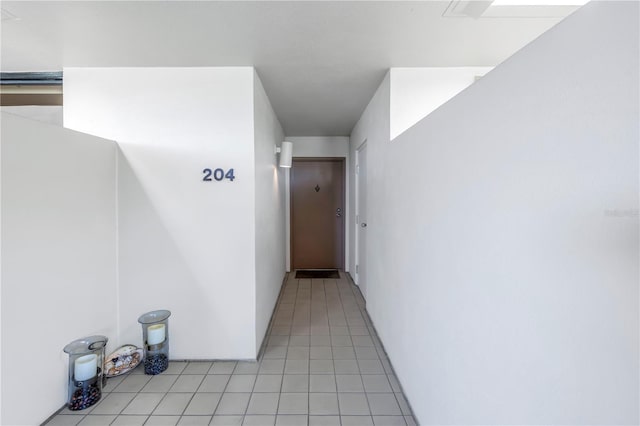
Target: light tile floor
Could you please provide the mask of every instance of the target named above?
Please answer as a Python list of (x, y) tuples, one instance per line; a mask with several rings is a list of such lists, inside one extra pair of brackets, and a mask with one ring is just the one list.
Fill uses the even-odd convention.
[(118, 425), (125, 426), (146, 425), (216, 425), (299, 426), (416, 425), (415, 421), (382, 346), (364, 308), (364, 301), (357, 287), (341, 272), (341, 279), (296, 279), (290, 274), (282, 290), (271, 325), (262, 357), (258, 362), (217, 361), (213, 362), (171, 362), (168, 370), (157, 376), (145, 376), (140, 367), (126, 376), (109, 379), (99, 404), (86, 410), (73, 412), (65, 409), (50, 420), (46, 425)]

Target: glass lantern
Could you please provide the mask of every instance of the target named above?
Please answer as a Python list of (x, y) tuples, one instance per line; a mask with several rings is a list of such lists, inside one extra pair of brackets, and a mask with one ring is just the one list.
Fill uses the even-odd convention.
[(144, 366), (145, 374), (150, 375), (155, 375), (163, 372), (168, 368), (169, 356), (169, 332), (168, 319), (171, 314), (169, 310), (158, 310), (143, 314), (138, 318), (138, 322), (142, 325), (143, 340), (144, 344)]
[(68, 383), (68, 400), (67, 405), (69, 409), (73, 411), (82, 410), (92, 406), (100, 400), (102, 394), (104, 353), (108, 338), (100, 335), (96, 335), (76, 340), (65, 346), (64, 351), (69, 354)]

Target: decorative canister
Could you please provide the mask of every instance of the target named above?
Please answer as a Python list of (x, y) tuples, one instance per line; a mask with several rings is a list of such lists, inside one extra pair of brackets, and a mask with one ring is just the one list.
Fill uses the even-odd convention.
[(145, 374), (154, 375), (161, 373), (168, 368), (169, 354), (169, 328), (168, 319), (171, 314), (169, 310), (156, 310), (142, 315), (138, 318), (138, 322), (142, 325), (144, 356), (144, 364)]
[(75, 411), (84, 409), (93, 405), (99, 401), (102, 394), (104, 353), (108, 338), (104, 336), (97, 335), (83, 338), (74, 341), (65, 346), (64, 350), (69, 356), (68, 381), (68, 400), (67, 404), (69, 409)]

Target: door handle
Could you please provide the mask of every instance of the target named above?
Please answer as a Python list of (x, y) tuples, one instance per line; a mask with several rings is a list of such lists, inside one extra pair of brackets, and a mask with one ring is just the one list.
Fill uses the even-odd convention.
[(361, 223), (361, 227), (364, 228), (368, 227), (367, 226), (367, 223)]

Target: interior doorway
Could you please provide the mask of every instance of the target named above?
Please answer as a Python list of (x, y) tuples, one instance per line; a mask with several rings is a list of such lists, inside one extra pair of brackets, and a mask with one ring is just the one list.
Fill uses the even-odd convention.
[(291, 207), (291, 269), (344, 269), (345, 221), (345, 158), (294, 158), (292, 164), (290, 179)]
[(356, 243), (356, 277), (355, 281), (366, 300), (367, 279), (366, 274), (366, 261), (367, 217), (367, 148), (366, 139), (359, 147), (356, 152)]

